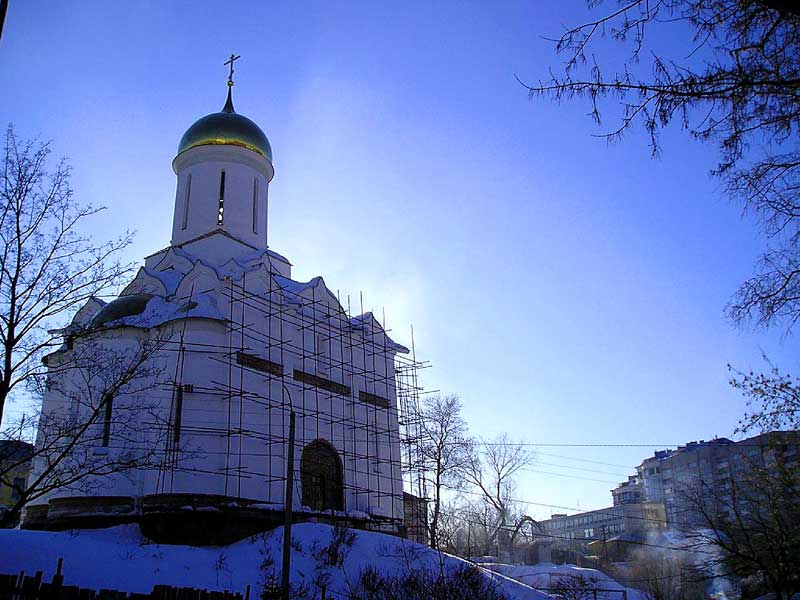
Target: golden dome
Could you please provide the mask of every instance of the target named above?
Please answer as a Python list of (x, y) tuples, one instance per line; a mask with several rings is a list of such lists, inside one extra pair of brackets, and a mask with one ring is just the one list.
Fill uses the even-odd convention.
[(270, 144), (264, 132), (250, 119), (242, 115), (235, 113), (229, 87), (227, 100), (222, 111), (204, 116), (191, 125), (181, 138), (178, 148), (178, 154), (195, 147), (205, 145), (233, 145), (243, 147), (256, 152), (272, 162), (272, 152)]

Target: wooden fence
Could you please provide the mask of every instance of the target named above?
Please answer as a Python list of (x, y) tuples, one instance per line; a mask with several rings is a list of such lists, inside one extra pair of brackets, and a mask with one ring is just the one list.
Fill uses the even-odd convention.
[(134, 593), (109, 589), (95, 590), (64, 585), (64, 578), (62, 574), (63, 558), (59, 558), (56, 573), (50, 582), (43, 581), (43, 573), (39, 570), (32, 577), (22, 572), (16, 575), (0, 574), (0, 600), (250, 600), (250, 586), (248, 585), (244, 594), (225, 591), (224, 592), (203, 590), (192, 588), (180, 588), (157, 584), (150, 593)]

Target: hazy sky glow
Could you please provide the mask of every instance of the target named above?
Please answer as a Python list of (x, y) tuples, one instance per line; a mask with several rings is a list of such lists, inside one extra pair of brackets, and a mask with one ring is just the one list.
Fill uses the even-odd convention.
[[(136, 229), (130, 260), (137, 260), (169, 244), (174, 196), (174, 176), (170, 164), (183, 131), (198, 117), (220, 109), (224, 101), (227, 55), (238, 52), (234, 105), (263, 128), (272, 143), (276, 173), (270, 192), (270, 246), (293, 261), (296, 280), (322, 275), (330, 288), (356, 303), (362, 289), (367, 310), (384, 311), (395, 338), (406, 345), (413, 322), (418, 355), (434, 365), (423, 374), (426, 387), (460, 395), (473, 433), (489, 436), (505, 431), (536, 444), (644, 444), (648, 447), (541, 447), (538, 466), (526, 474), (518, 495), (530, 501), (588, 509), (611, 504), (609, 489), (656, 447), (731, 434), (744, 403), (727, 385), (726, 363), (761, 369), (761, 351), (789, 369), (797, 346), (791, 337), (735, 330), (723, 319), (723, 308), (763, 246), (753, 224), (719, 194), (719, 184), (707, 174), (715, 163), (715, 148), (695, 143), (675, 129), (665, 133), (663, 158), (651, 160), (644, 133), (635, 131), (621, 144), (608, 145), (588, 118), (586, 104), (531, 101), (513, 76), (533, 81), (558, 64), (546, 39), (585, 18), (584, 2), (399, 4), (387, 9), (381, 3), (49, 2), (11, 0), (0, 50), (0, 123), (14, 122), (20, 136), (52, 139), (55, 153), (68, 156), (74, 168), (73, 186), (81, 200), (109, 207), (94, 223), (98, 237)], [(532, 505), (530, 515), (541, 519), (551, 510)]]

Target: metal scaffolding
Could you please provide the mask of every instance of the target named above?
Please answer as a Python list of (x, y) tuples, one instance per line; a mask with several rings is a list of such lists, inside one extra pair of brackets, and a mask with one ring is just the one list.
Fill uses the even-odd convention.
[[(174, 493), (179, 476), (194, 473), (217, 474), (224, 479), (224, 495), (247, 506), (254, 482), (273, 491), (285, 486), (289, 414), (293, 411), (297, 417), (298, 441), (292, 494), (295, 510), (345, 516), (353, 512), (343, 499), (356, 506), (389, 505), (388, 517), (370, 516), (392, 530), (402, 530), (404, 490), (422, 499), (426, 494), (420, 450), (420, 398), (423, 391), (418, 373), (430, 365), (417, 359), (412, 327), (410, 353), (398, 353), (384, 326), (363, 310), (363, 297), (359, 296), (360, 314), (352, 317), (350, 297), (333, 302), (326, 287), (296, 282), (273, 274), (265, 291), (248, 290), (247, 272), (239, 280), (225, 279), (223, 296), (227, 299), (224, 343), (210, 343), (191, 333), (187, 319), (173, 323), (174, 333), (166, 348), (175, 358), (170, 393), (167, 443), (158, 473), (157, 494)], [(325, 470), (333, 467), (324, 452), (316, 456), (307, 448), (311, 440), (325, 440), (333, 446), (341, 461), (342, 503), (325, 496)], [(201, 446), (210, 438), (225, 439), (221, 447), (205, 446), (206, 465), (182, 459), (182, 449), (188, 439)], [(207, 360), (208, 372), (215, 374), (206, 381), (190, 380), (188, 363)], [(320, 487), (324, 506), (322, 511), (308, 506), (310, 485)], [(222, 419), (204, 419), (204, 405), (213, 402)], [(193, 290), (189, 295), (172, 301), (190, 303), (199, 295), (213, 290)], [(315, 469), (323, 473), (314, 481)], [(272, 492), (270, 498), (283, 498)]]

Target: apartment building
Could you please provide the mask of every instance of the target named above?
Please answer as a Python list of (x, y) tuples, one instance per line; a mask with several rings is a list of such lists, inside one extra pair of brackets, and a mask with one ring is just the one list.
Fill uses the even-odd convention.
[(769, 466), (773, 452), (780, 452), (789, 464), (800, 464), (800, 432), (770, 432), (735, 442), (726, 438), (718, 438), (708, 441), (692, 441), (675, 449), (659, 450), (639, 464), (636, 476), (641, 483), (643, 501), (664, 504), (667, 526), (676, 529), (685, 529), (702, 525), (703, 521), (697, 512), (695, 498), (699, 493), (710, 499), (727, 497), (735, 484), (754, 468)]
[(616, 488), (611, 491), (613, 500), (613, 505), (617, 506), (625, 504), (638, 504), (643, 502), (644, 495), (641, 481), (638, 474), (629, 476), (627, 481), (620, 483)]

